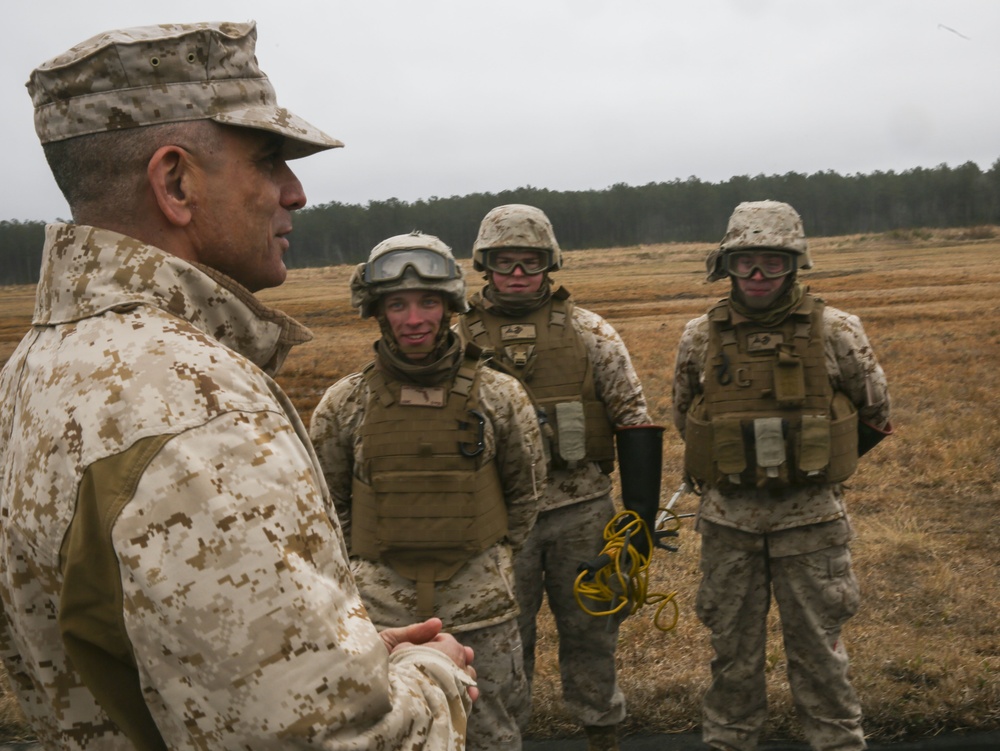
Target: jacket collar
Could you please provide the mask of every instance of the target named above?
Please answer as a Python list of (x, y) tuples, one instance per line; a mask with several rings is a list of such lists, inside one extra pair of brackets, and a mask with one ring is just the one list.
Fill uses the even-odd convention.
[(276, 373), (292, 346), (311, 340), (311, 332), (286, 314), (265, 305), (248, 290), (228, 276), (202, 265), (192, 264), (138, 240), (108, 230), (82, 225), (56, 223), (46, 226), (46, 237), (33, 322), (37, 326), (63, 324), (90, 318), (111, 310), (126, 310), (141, 305), (154, 307), (184, 320), (221, 343), (246, 357), (270, 374)]

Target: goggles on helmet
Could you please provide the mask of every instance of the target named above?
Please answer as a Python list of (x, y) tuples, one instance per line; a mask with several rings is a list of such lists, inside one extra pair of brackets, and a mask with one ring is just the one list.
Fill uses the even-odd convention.
[(532, 249), (528, 250), (510, 249), (496, 249), (485, 252), (482, 265), (488, 270), (505, 275), (512, 274), (518, 267), (524, 275), (537, 275), (547, 270), (551, 264), (551, 254), (547, 251)]
[(369, 284), (396, 280), (402, 278), (410, 267), (421, 279), (432, 280), (449, 280), (457, 278), (456, 261), (429, 249), (423, 248), (410, 248), (389, 251), (366, 263), (364, 270), (364, 281)]
[(750, 278), (758, 270), (763, 277), (770, 279), (783, 277), (795, 271), (796, 266), (794, 254), (782, 251), (731, 251), (725, 255), (726, 270), (729, 275), (742, 279)]

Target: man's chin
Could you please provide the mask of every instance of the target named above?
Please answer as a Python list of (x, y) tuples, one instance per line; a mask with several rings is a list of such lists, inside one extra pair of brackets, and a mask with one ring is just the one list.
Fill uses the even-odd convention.
[(250, 291), (255, 293), (264, 289), (273, 288), (280, 286), (286, 281), (287, 275), (287, 270), (283, 265), (280, 270), (266, 275), (262, 275), (260, 278), (256, 279), (252, 285), (249, 284), (245, 285)]

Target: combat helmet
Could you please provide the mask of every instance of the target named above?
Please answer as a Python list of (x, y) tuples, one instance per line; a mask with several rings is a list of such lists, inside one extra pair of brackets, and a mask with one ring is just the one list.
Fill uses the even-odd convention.
[(813, 266), (809, 252), (801, 218), (795, 209), (787, 203), (770, 200), (740, 203), (734, 210), (729, 220), (727, 229), (718, 249), (711, 251), (706, 260), (708, 282), (727, 277), (724, 259), (726, 253), (738, 250), (769, 249), (785, 251), (795, 255), (798, 269), (809, 269)]
[(366, 263), (357, 264), (350, 281), (351, 305), (359, 309), (362, 319), (374, 316), (377, 301), (388, 293), (407, 290), (431, 290), (441, 292), (454, 312), (467, 313), (466, 288), (461, 267), (455, 260), (450, 247), (436, 237), (415, 230), (409, 234), (393, 236), (379, 243), (372, 250)]
[(478, 271), (486, 271), (485, 254), (492, 250), (502, 249), (535, 250), (542, 251), (548, 255), (547, 271), (560, 269), (562, 264), (561, 252), (551, 222), (542, 210), (532, 206), (520, 204), (509, 204), (496, 207), (488, 212), (481, 222), (478, 234), (473, 247), (473, 266)]

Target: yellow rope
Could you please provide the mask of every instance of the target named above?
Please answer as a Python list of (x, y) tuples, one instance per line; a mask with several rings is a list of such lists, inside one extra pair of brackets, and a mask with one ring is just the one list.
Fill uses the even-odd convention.
[[(669, 631), (676, 627), (679, 617), (679, 609), (675, 598), (677, 593), (648, 593), (648, 571), (650, 556), (641, 554), (630, 541), (637, 535), (644, 535), (648, 543), (647, 550), (653, 550), (652, 536), (647, 526), (635, 512), (626, 510), (617, 514), (606, 526), (604, 532), (605, 545), (598, 560), (608, 559), (606, 563), (595, 571), (585, 567), (581, 570), (574, 583), (574, 594), (579, 607), (588, 614), (597, 617), (621, 614), (622, 618), (632, 614), (645, 605), (658, 605), (654, 617), (654, 626), (662, 631)], [(661, 511), (661, 518), (665, 512), (672, 526), (664, 531), (680, 529), (679, 517), (668, 509)], [(673, 617), (669, 624), (661, 623), (661, 617), (668, 604), (672, 609)], [(594, 604), (585, 603), (585, 598)]]

